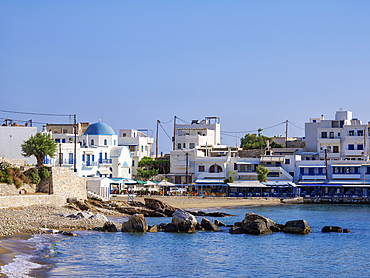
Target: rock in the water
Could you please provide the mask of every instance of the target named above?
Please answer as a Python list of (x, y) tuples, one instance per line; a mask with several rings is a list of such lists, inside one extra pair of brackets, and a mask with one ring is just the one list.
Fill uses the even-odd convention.
[(261, 219), (256, 219), (254, 220), (247, 223), (249, 224), (245, 224), (242, 226), (242, 230), (247, 234), (264, 234), (273, 232), (269, 229), (268, 228), (265, 221)]
[(242, 222), (242, 227), (243, 227), (254, 221), (258, 219), (263, 221), (268, 229), (272, 231), (279, 231), (281, 230), (276, 228), (276, 224), (271, 220), (262, 216), (252, 213), (246, 213), (244, 220)]
[(205, 230), (199, 223), (198, 221), (195, 228), (195, 230), (200, 231), (204, 231)]
[(343, 233), (350, 233), (350, 230), (348, 229), (343, 229)]
[(234, 234), (243, 234), (244, 232), (242, 228), (240, 227), (234, 226), (230, 228), (229, 233)]
[(159, 232), (158, 231), (158, 229), (156, 225), (154, 225), (148, 229), (148, 232), (153, 233)]
[(305, 220), (295, 220), (293, 221), (288, 221), (285, 225), (282, 232), (287, 233), (306, 234), (310, 233), (311, 230), (309, 226)]
[(205, 218), (202, 218), (201, 225), (206, 231), (220, 231), (220, 229), (217, 225), (212, 223), (212, 222)]
[(223, 223), (217, 220), (214, 220), (214, 224), (220, 227), (225, 227), (227, 226)]
[(235, 222), (233, 226), (240, 227), (242, 227), (242, 222)]
[(62, 232), (62, 234), (66, 236), (70, 236), (74, 237), (79, 236), (75, 233), (69, 232)]
[(122, 223), (122, 232), (147, 232), (148, 228), (146, 221), (143, 215), (141, 214), (135, 214), (131, 216), (130, 216), (128, 220), (127, 221)]
[(102, 230), (106, 232), (118, 232), (118, 230), (114, 222), (112, 221), (108, 221), (104, 223)]
[(181, 210), (177, 210), (173, 213), (172, 222), (172, 223), (176, 228), (179, 232), (195, 232), (195, 228), (197, 224), (197, 221), (195, 217), (191, 214), (185, 211)]
[(142, 214), (146, 217), (164, 217), (166, 216), (164, 213), (156, 211), (142, 207), (117, 207), (117, 211), (121, 212), (122, 213), (131, 215), (138, 214)]
[(342, 228), (337, 226), (326, 226), (322, 228), (321, 232), (326, 233), (333, 232), (338, 233), (342, 233)]
[(177, 228), (171, 223), (168, 224), (164, 225), (166, 226), (162, 226), (162, 228), (164, 231), (165, 232), (178, 232)]
[(167, 216), (172, 216), (173, 214), (177, 209), (177, 208), (171, 206), (159, 200), (151, 198), (145, 198), (144, 200), (147, 207), (153, 210), (164, 214)]
[(109, 221), (105, 215), (98, 213), (96, 213), (96, 214), (90, 217), (89, 219), (99, 220), (102, 221), (106, 222)]

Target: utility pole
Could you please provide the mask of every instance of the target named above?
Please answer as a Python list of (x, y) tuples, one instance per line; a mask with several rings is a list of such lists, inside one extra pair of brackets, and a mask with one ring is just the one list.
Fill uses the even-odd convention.
[(328, 170), (327, 155), (327, 149), (325, 149), (325, 160), (326, 174), (326, 180), (328, 180)]
[(285, 144), (285, 148), (287, 148), (288, 133), (288, 120), (286, 120), (286, 129)]
[(60, 168), (62, 164), (62, 158), (61, 147), (61, 143), (59, 143), (59, 164)]
[(74, 172), (77, 172), (76, 164), (77, 152), (77, 125), (76, 114), (74, 114)]
[(186, 152), (186, 184), (188, 184), (188, 152)]
[(156, 139), (156, 161), (158, 158), (158, 132), (159, 122), (161, 121), (157, 120), (157, 124)]
[(176, 128), (176, 121), (177, 117), (175, 115), (174, 118), (174, 135), (172, 139), (173, 141), (173, 149), (174, 151), (176, 146), (175, 145)]

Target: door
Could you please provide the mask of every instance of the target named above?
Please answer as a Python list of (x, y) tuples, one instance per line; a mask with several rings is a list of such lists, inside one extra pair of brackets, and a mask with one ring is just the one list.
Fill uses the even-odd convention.
[(86, 166), (90, 166), (90, 156), (88, 153), (86, 156)]
[(63, 164), (63, 153), (59, 153), (59, 164)]
[(99, 163), (102, 163), (102, 153), (99, 153)]
[(73, 153), (69, 153), (69, 164), (73, 164)]

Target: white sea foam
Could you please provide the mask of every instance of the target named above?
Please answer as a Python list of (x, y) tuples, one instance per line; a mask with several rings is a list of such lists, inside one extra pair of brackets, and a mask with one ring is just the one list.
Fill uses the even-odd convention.
[(41, 264), (33, 262), (34, 259), (39, 259), (42, 253), (45, 256), (52, 256), (55, 254), (55, 250), (51, 247), (51, 243), (59, 239), (61, 237), (58, 235), (34, 235), (27, 240), (17, 240), (12, 242), (15, 243), (13, 248), (9, 248), (11, 252), (13, 252), (15, 256), (13, 261), (1, 267), (1, 272), (10, 277), (33, 277), (29, 274), (35, 270), (44, 268), (46, 266)]

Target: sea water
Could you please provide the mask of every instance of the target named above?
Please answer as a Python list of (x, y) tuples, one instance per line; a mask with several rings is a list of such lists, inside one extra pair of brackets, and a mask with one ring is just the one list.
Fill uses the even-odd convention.
[[(243, 219), (246, 212), (252, 212), (266, 217), (277, 223), (285, 223), (290, 220), (305, 219), (311, 227), (311, 233), (307, 235), (276, 233), (265, 235), (233, 235), (228, 233), (228, 228), (223, 228), (222, 232), (198, 232), (191, 234), (169, 233), (115, 233), (81, 232), (79, 237), (55, 237), (47, 235), (39, 235), (34, 237), (44, 238), (44, 248), (39, 246), (38, 259), (39, 268), (28, 272), (28, 277), (182, 277), (321, 277), (370, 277), (370, 205), (282, 205), (280, 206), (224, 208), (210, 209), (207, 211), (220, 211), (237, 215), (233, 217), (216, 218), (206, 217), (212, 221), (216, 219), (226, 224), (232, 224)], [(321, 233), (321, 227), (331, 225), (350, 229), (352, 233)], [(172, 218), (146, 218), (149, 225), (171, 222)]]

